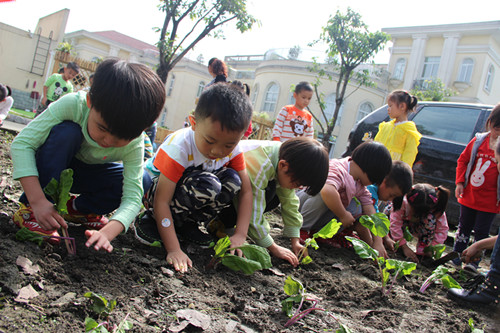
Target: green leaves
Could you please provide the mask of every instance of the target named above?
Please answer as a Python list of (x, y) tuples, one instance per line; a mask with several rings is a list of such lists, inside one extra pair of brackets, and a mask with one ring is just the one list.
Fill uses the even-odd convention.
[(379, 255), (378, 251), (369, 246), (367, 243), (359, 239), (354, 237), (346, 236), (345, 238), (352, 243), (356, 253), (362, 258), (365, 259), (369, 259), (376, 260), (380, 256)]
[(332, 219), (331, 221), (327, 223), (324, 227), (313, 235), (312, 238), (307, 238), (304, 243), (304, 247), (299, 253), (298, 257), (301, 264), (308, 264), (313, 261), (311, 257), (304, 254), (307, 253), (307, 248), (312, 246), (316, 251), (319, 247), (315, 239), (318, 238), (328, 239), (333, 237), (340, 229), (342, 223), (337, 221), (336, 219)]
[(390, 225), (390, 221), (384, 213), (376, 213), (372, 215), (364, 215), (360, 217), (360, 223), (371, 231), (375, 236), (382, 237), (386, 236), (389, 232)]
[(113, 300), (109, 301), (103, 296), (99, 294), (92, 292), (88, 292), (84, 294), (84, 296), (90, 299), (92, 303), (91, 307), (92, 311), (93, 311), (100, 316), (106, 317), (110, 316), (109, 315), (115, 307), (116, 305), (116, 300)]
[(241, 246), (233, 249), (240, 249), (243, 253), (245, 257), (240, 257), (229, 253), (231, 244), (229, 237), (227, 236), (218, 240), (214, 248), (215, 254), (212, 260), (216, 262), (219, 261), (225, 266), (235, 271), (241, 271), (245, 274), (249, 275), (254, 273), (255, 271), (270, 268), (272, 265), (270, 256), (267, 250), (257, 245), (247, 244)]
[(389, 259), (385, 260), (386, 268), (390, 270), (394, 270), (400, 273), (402, 273), (402, 275), (398, 275), (398, 277), (411, 274), (412, 271), (416, 269), (416, 263), (404, 261), (393, 259)]
[(435, 260), (440, 259), (442, 255), (446, 248), (447, 247), (443, 244), (438, 244), (434, 245), (428, 246), (424, 248), (424, 253), (428, 253), (431, 254), (432, 258)]
[(44, 192), (51, 197), (55, 205), (56, 209), (60, 215), (68, 214), (66, 203), (70, 198), (70, 190), (72, 186), (73, 180), (73, 169), (66, 169), (61, 172), (59, 183), (54, 177), (51, 180), (44, 189)]
[(421, 287), (419, 291), (423, 294), (427, 288), (431, 285), (433, 281), (437, 280), (441, 280), (442, 284), (447, 288), (461, 288), (460, 284), (448, 274), (449, 271), (450, 270), (443, 265), (439, 265), (432, 273), (424, 282)]
[(282, 306), (282, 310), (286, 313), (288, 317), (293, 317), (293, 305), (296, 303), (300, 303), (304, 295), (305, 289), (300, 281), (290, 276), (285, 279), (284, 290), (287, 295), (291, 296), (281, 302)]
[(26, 227), (22, 227), (16, 234), (16, 239), (20, 241), (30, 241), (35, 243), (39, 246), (43, 243), (44, 239), (44, 237), (39, 234), (36, 233), (31, 231), (27, 228)]

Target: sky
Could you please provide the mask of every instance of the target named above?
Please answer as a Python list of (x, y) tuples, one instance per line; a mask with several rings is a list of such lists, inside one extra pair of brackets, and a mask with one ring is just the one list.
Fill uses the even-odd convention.
[[(486, 0), (421, 0), (417, 1), (385, 0), (247, 0), (247, 11), (262, 23), (242, 35), (231, 23), (225, 29), (226, 40), (206, 38), (196, 45), (190, 56), (193, 60), (201, 53), (206, 61), (212, 57), (223, 58), (230, 55), (260, 55), (271, 49), (288, 48), (299, 45), (305, 54), (309, 43), (317, 39), (328, 20), (338, 10), (345, 12), (348, 6), (360, 14), (371, 32), (384, 28), (395, 27), (493, 21), (500, 20), (500, 1)], [(163, 24), (164, 14), (157, 9), (160, 0), (68, 0), (62, 1), (17, 0), (10, 2), (0, 2), (0, 22), (8, 24), (21, 29), (34, 31), (39, 18), (66, 8), (71, 9), (66, 29), (67, 33), (79, 30), (95, 31), (114, 30), (154, 45), (159, 39), (159, 34), (152, 29)], [(374, 58), (377, 63), (387, 63), (389, 59), (389, 48), (387, 47)], [(318, 46), (313, 51), (320, 55), (325, 51)]]

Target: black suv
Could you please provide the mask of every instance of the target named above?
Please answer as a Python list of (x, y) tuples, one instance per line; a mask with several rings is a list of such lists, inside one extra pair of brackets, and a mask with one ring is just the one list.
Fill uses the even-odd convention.
[[(454, 194), (455, 186), (455, 175), (457, 159), (466, 146), (477, 132), (484, 132), (486, 121), (493, 107), (488, 105), (442, 102), (419, 102), (416, 112), (409, 115), (409, 119), (415, 122), (418, 130), (422, 135), (416, 159), (413, 166), (414, 176), (414, 183), (426, 182), (435, 185), (442, 185), (448, 188), (451, 193), (447, 211), (448, 220), (450, 225), (458, 225), (459, 207)], [(390, 121), (386, 105), (371, 113), (357, 123), (349, 135), (348, 149), (343, 153), (343, 157), (351, 155), (352, 151), (362, 142), (374, 138), (378, 131), (378, 124), (383, 121)]]

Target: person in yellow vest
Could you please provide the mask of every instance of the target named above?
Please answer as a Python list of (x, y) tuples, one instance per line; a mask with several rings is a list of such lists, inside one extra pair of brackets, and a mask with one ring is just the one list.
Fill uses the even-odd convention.
[(411, 167), (415, 161), (421, 136), (422, 136), (418, 131), (414, 122), (408, 120), (408, 114), (414, 111), (418, 102), (416, 97), (403, 90), (397, 90), (390, 93), (387, 100), (388, 106), (388, 113), (391, 119), (389, 122), (383, 122), (379, 124), (379, 130), (374, 140), (383, 144), (389, 150), (393, 161), (399, 160), (405, 162)]

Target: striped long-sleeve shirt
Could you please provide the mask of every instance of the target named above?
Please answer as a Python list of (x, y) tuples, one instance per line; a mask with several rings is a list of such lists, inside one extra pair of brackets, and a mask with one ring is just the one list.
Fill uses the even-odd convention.
[(299, 136), (303, 136), (313, 138), (314, 136), (313, 119), (311, 113), (306, 110), (301, 110), (293, 105), (284, 106), (278, 115), (273, 130), (273, 140), (284, 142), (292, 138)]

